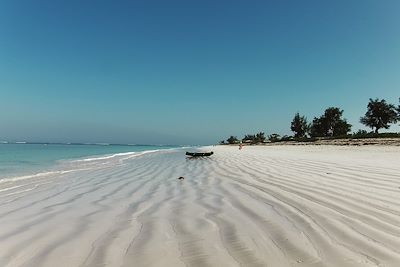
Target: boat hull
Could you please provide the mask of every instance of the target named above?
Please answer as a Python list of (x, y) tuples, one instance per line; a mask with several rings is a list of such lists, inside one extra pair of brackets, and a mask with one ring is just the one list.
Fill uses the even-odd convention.
[(207, 157), (213, 155), (213, 152), (186, 152), (186, 155), (192, 157)]

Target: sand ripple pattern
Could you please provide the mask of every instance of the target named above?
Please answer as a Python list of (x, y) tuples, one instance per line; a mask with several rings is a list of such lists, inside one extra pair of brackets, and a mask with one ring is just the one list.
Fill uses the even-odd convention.
[[(223, 146), (202, 148), (216, 153), (210, 158), (198, 159), (186, 159), (183, 150), (161, 151), (128, 158), (108, 159), (100, 164), (93, 162), (74, 171), (7, 184), (0, 188), (0, 266), (17, 267), (75, 266), (80, 267), (119, 266), (279, 266), (400, 266), (400, 147), (353, 147), (305, 146), (246, 147), (240, 151), (235, 147)], [(178, 180), (178, 176), (184, 176), (185, 180)]]

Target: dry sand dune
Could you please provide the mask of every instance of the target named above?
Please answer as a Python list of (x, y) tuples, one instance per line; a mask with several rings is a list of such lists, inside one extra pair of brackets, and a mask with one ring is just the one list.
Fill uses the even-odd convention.
[[(0, 183), (0, 266), (49, 267), (62, 266), (273, 266), (400, 266), (400, 147), (358, 147), (302, 146), (246, 147), (240, 152), (237, 147), (221, 146), (205, 149), (214, 149), (213, 157), (201, 159), (186, 159), (182, 149), (143, 154), (136, 157), (126, 155), (94, 161), (78, 162), (70, 172)], [(184, 176), (185, 180), (178, 180), (178, 176)]]

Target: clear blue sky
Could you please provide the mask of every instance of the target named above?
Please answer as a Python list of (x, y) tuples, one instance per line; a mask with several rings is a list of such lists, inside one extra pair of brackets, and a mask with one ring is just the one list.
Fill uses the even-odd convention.
[[(345, 110), (344, 115), (353, 126), (353, 131), (363, 128), (357, 121), (365, 113), (368, 99), (378, 97), (397, 104), (400, 91), (400, 0), (313, 1), (117, 1), (1, 0), (0, 5), (0, 140), (85, 142), (152, 143), (196, 144), (214, 143), (232, 134), (240, 136), (258, 131), (290, 135), (290, 122), (295, 112), (300, 112), (311, 120), (329, 106), (338, 106)], [(398, 131), (399, 126), (390, 129)]]

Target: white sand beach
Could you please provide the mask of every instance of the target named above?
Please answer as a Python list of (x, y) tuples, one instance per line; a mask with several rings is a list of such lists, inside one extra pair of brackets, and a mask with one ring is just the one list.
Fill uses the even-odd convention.
[[(245, 147), (241, 150), (231, 145), (201, 148), (214, 151), (214, 156), (202, 159), (185, 159), (184, 150), (170, 150), (134, 155), (129, 154), (97, 160), (77, 162), (74, 170), (0, 183), (0, 266), (4, 267), (147, 266), (323, 266), (341, 267), (346, 266), (400, 266), (400, 147), (376, 146), (344, 147), (339, 146), (263, 146)], [(177, 180), (181, 175), (186, 179)]]

